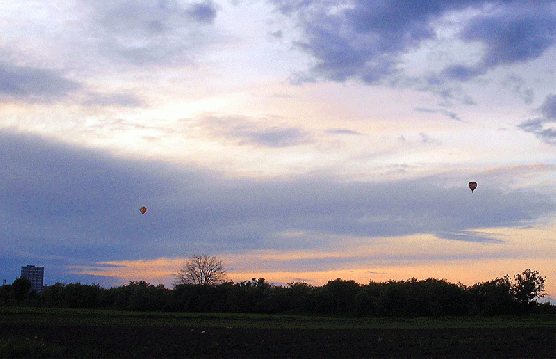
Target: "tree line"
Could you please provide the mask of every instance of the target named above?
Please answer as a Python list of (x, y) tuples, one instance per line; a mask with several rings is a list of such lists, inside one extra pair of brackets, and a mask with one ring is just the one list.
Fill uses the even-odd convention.
[(0, 305), (19, 305), (43, 307), (95, 308), (142, 311), (194, 312), (213, 313), (217, 312), (236, 313), (292, 314), (319, 315), (411, 317), (522, 314), (536, 312), (556, 313), (554, 305), (538, 303), (537, 299), (543, 296), (545, 279), (537, 272), (528, 269), (510, 279), (509, 275), (469, 286), (451, 283), (443, 279), (430, 278), (423, 280), (411, 279), (399, 281), (376, 282), (371, 281), (367, 284), (359, 284), (352, 280), (334, 279), (319, 287), (301, 282), (295, 282), (284, 285), (274, 285), (261, 278), (240, 282), (224, 281), (210, 284), (176, 283), (172, 289), (142, 281), (133, 281), (119, 287), (104, 288), (96, 284), (89, 285), (78, 283), (63, 284), (59, 283), (44, 287), (40, 293), (30, 291), (30, 282), (24, 278), (19, 278), (11, 285), (2, 286), (0, 290)]

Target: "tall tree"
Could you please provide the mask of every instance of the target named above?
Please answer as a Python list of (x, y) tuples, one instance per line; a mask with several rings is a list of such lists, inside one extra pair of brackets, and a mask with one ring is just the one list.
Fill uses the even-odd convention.
[(193, 255), (185, 263), (183, 267), (179, 269), (176, 275), (177, 276), (176, 285), (183, 284), (191, 284), (212, 285), (222, 283), (226, 277), (226, 272), (224, 268), (222, 260), (221, 260), (214, 256), (200, 255)]
[(515, 298), (519, 303), (524, 304), (528, 304), (536, 299), (544, 296), (544, 288), (545, 278), (541, 276), (538, 271), (531, 271), (530, 269), (526, 269), (523, 273), (514, 275), (515, 284), (511, 287)]

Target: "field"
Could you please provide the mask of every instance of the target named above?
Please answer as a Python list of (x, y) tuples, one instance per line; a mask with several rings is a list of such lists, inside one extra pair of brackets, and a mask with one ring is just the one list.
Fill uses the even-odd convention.
[(148, 313), (102, 310), (17, 308), (13, 307), (0, 307), (0, 357), (33, 357), (91, 358), (135, 357), (238, 358), (394, 358), (413, 357), (464, 358), (554, 358), (556, 354), (556, 320), (555, 316), (431, 318), (398, 319), (388, 318), (340, 318), (279, 315)]

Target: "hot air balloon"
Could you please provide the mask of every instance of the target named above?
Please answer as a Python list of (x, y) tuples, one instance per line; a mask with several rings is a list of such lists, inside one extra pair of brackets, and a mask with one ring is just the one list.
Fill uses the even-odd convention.
[(144, 206), (143, 205), (140, 209), (140, 211), (143, 215), (144, 214), (147, 212), (147, 208)]
[(469, 188), (470, 188), (472, 192), (473, 194), (473, 192), (477, 187), (477, 182), (469, 182)]

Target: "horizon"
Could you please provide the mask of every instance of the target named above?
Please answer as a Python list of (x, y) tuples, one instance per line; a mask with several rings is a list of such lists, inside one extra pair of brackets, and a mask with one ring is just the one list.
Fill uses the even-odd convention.
[[(257, 273), (230, 273), (224, 268), (226, 273), (224, 279), (220, 284), (232, 282), (233, 283), (250, 282), (262, 279), (267, 283), (274, 286), (288, 286), (294, 283), (304, 283), (312, 286), (319, 287), (326, 285), (328, 282), (337, 280), (348, 281), (353, 281), (362, 286), (371, 283), (386, 283), (390, 281), (405, 281), (415, 279), (422, 281), (430, 279), (442, 280), (452, 284), (462, 284), (467, 288), (474, 285), (498, 279), (499, 277), (477, 282), (470, 283), (466, 283), (459, 281), (455, 282), (444, 278), (427, 276), (420, 278), (412, 277), (408, 277), (401, 279), (390, 278), (386, 280), (377, 281), (371, 278), (365, 282), (339, 277), (332, 279), (325, 279), (323, 276), (316, 280), (310, 280), (306, 281), (301, 278), (295, 278), (289, 282), (274, 282), (264, 277), (255, 275)], [(65, 282), (43, 283), (43, 287), (58, 284), (66, 285), (70, 284), (97, 285), (105, 289), (121, 287), (132, 283), (143, 282), (153, 286), (162, 285), (167, 289), (174, 289), (176, 285), (176, 278), (178, 269), (174, 273), (167, 277), (165, 281), (154, 283), (138, 278), (124, 282), (105, 281), (104, 283), (98, 283)], [(549, 303), (556, 306), (556, 298), (552, 298), (545, 290), (544, 295), (535, 299), (539, 303)], [(284, 273), (266, 273), (275, 278), (284, 278)], [(524, 273), (520, 273), (506, 274), (513, 283), (515, 275)], [(20, 268), (31, 266), (44, 268), (46, 274), (46, 268), (29, 264)], [(6, 283), (7, 279), (3, 279), (3, 285), (9, 285), (14, 283)], [(240, 279), (250, 275), (255, 276), (248, 279)], [(546, 279), (548, 279), (540, 273), (538, 274)], [(337, 274), (346, 272), (338, 272), (334, 271)]]
[(311, 0), (172, 0), (132, 3), (122, 0), (88, 3), (63, 0), (54, 4), (27, 1), (0, 3), (0, 103), (0, 277), (8, 279), (28, 263), (45, 267), (45, 281), (120, 284), (139, 278), (154, 284), (172, 281), (169, 277), (191, 255), (204, 253), (220, 258), (236, 277), (262, 277), (280, 284), (298, 280), (316, 284), (336, 278), (360, 282), (432, 277), (468, 285), (532, 269), (546, 277), (545, 293), (556, 299), (556, 70), (556, 0), (537, 2), (487, 0), (416, 2), (347, 0), (341, 3)]

